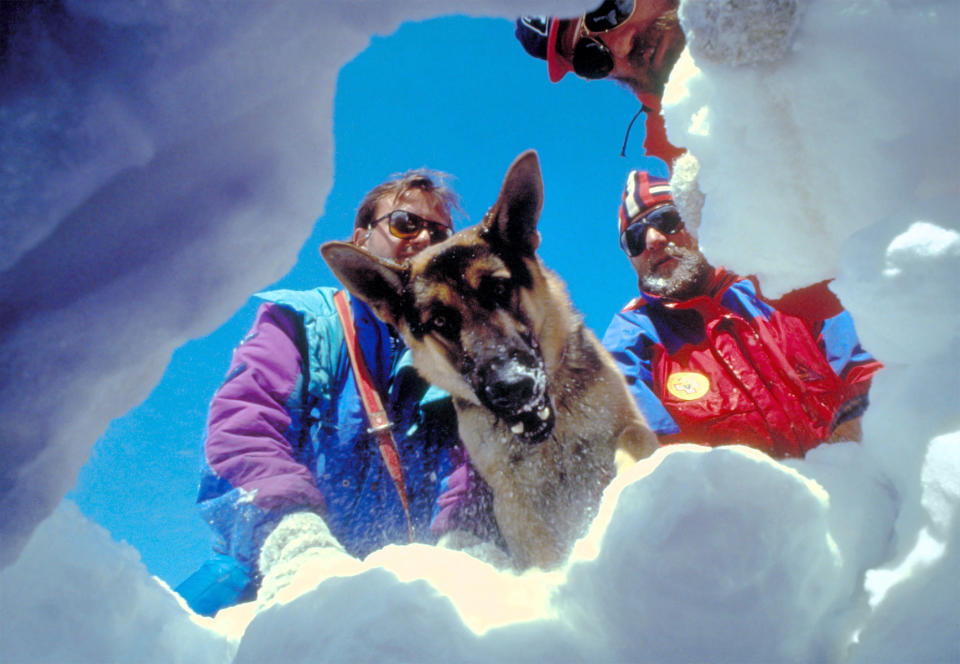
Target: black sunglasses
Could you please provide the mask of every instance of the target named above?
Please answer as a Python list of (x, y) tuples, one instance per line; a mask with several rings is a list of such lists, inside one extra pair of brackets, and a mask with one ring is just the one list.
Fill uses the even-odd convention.
[[(614, 68), (613, 57), (609, 50), (600, 40), (588, 35), (578, 40), (572, 52), (571, 63), (576, 74), (587, 79), (604, 79)], [(636, 0), (605, 0), (598, 8), (583, 15), (581, 23), (588, 33), (603, 33), (617, 28), (633, 15), (636, 8)]]
[(426, 228), (433, 244), (449, 238), (453, 231), (448, 225), (421, 217), (406, 210), (398, 209), (372, 221), (368, 229), (372, 232), (376, 225), (385, 220), (389, 220), (389, 231), (396, 238), (407, 240), (414, 238), (419, 235), (422, 230)]
[(620, 246), (628, 256), (635, 257), (641, 254), (646, 248), (645, 241), (647, 229), (651, 227), (665, 235), (671, 235), (682, 229), (683, 221), (677, 209), (672, 205), (665, 205), (652, 211), (631, 224), (620, 234)]

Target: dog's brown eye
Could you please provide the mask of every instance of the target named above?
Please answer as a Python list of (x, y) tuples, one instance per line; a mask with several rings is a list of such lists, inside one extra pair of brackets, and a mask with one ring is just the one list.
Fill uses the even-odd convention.
[(429, 329), (451, 340), (455, 340), (459, 334), (460, 322), (461, 320), (457, 312), (445, 307), (436, 309), (427, 322)]
[(485, 310), (492, 311), (499, 308), (508, 309), (511, 307), (511, 300), (513, 292), (513, 283), (510, 279), (492, 275), (486, 275), (482, 280), (476, 293), (477, 303)]
[(500, 278), (489, 278), (484, 285), (484, 289), (488, 297), (492, 299), (494, 303), (502, 305), (508, 300), (511, 292), (511, 285), (509, 280)]

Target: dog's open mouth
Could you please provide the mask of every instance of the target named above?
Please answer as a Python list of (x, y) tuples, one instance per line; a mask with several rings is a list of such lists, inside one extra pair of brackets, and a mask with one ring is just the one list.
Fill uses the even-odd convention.
[(555, 416), (546, 387), (547, 377), (542, 360), (536, 353), (525, 350), (500, 351), (497, 357), (483, 364), (476, 374), (476, 392), (482, 403), (500, 420), (505, 423), (513, 435), (523, 442), (533, 444), (540, 443), (552, 433), (555, 425)]
[(530, 444), (536, 444), (542, 442), (552, 433), (555, 423), (555, 414), (545, 393), (539, 401), (529, 405), (520, 412), (504, 419), (515, 436), (524, 442)]

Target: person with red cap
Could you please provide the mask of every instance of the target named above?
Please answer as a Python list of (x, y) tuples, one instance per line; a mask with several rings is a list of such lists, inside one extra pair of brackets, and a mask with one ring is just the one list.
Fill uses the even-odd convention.
[[(678, 14), (679, 0), (604, 0), (597, 8), (571, 19), (527, 15), (516, 20), (515, 35), (529, 54), (547, 61), (549, 80), (559, 82), (569, 71), (590, 80), (610, 78), (629, 88), (639, 100), (646, 115), (646, 137), (644, 143), (646, 154), (662, 159), (673, 174), (676, 160), (687, 151), (675, 146), (667, 139), (664, 120), (661, 114), (661, 98), (668, 78), (686, 44)], [(837, 315), (844, 310), (830, 289), (826, 280), (792, 291), (775, 303), (780, 310), (814, 321)]]
[(602, 343), (611, 352), (648, 422), (664, 443), (687, 442), (709, 445), (746, 444), (776, 457), (800, 457), (821, 442), (860, 439), (860, 417), (867, 406), (871, 378), (882, 365), (861, 348), (851, 317), (846, 311), (816, 322), (785, 313), (760, 296), (755, 281), (710, 265), (675, 206), (668, 181), (637, 169), (629, 173), (618, 216), (620, 244), (637, 273), (640, 292), (610, 323)]
[(670, 73), (686, 44), (677, 13), (679, 0), (605, 0), (599, 7), (576, 18), (560, 19), (553, 17), (527, 16), (517, 19), (515, 35), (530, 55), (546, 60), (551, 82), (558, 82), (570, 71), (585, 79), (613, 79), (628, 87), (637, 97), (646, 113), (646, 137), (644, 146), (648, 154), (663, 159), (671, 170), (675, 159), (686, 151), (667, 141), (663, 118), (660, 113), (663, 90)]

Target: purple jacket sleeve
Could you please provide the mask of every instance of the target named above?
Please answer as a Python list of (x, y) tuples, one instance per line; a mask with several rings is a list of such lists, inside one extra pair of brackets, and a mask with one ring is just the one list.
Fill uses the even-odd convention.
[(209, 412), (207, 439), (205, 445), (206, 460), (215, 475), (229, 482), (232, 487), (249, 493), (253, 504), (261, 509), (270, 510), (301, 506), (323, 511), (324, 503), (310, 470), (297, 460), (287, 436), (292, 428), (298, 427), (302, 416), (305, 363), (297, 343), (298, 322), (294, 313), (268, 302), (260, 307), (252, 330), (236, 350), (226, 379), (213, 398)]
[(466, 451), (461, 445), (452, 451), (453, 470), (449, 475), (441, 480), (440, 494), (436, 503), (430, 528), (432, 533), (438, 537), (453, 530), (464, 530), (472, 533), (483, 540), (496, 542), (502, 548), (507, 547), (503, 541), (493, 513), (493, 497), (491, 489), (475, 470), (470, 462)]

